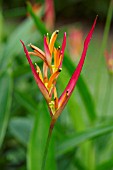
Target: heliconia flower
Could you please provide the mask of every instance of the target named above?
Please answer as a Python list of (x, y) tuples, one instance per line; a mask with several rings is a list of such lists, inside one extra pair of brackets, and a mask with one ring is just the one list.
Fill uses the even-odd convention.
[(71, 57), (74, 61), (78, 59), (82, 50), (83, 42), (83, 33), (81, 29), (74, 28), (70, 28), (69, 31), (69, 49), (70, 55)]
[[(62, 69), (62, 64), (64, 55), (64, 51), (66, 46), (66, 33), (64, 33), (64, 36), (61, 48), (60, 47), (56, 48), (55, 46), (55, 42), (58, 35), (59, 31), (57, 30), (53, 33), (50, 39), (50, 41), (48, 40), (48, 36), (44, 36), (44, 52), (35, 46), (31, 44), (29, 46), (32, 48), (33, 52), (29, 52), (23, 42), (22, 40), (21, 42), (22, 44), (28, 61), (30, 65), (31, 69), (37, 84), (40, 90), (45, 98), (48, 105), (53, 122), (55, 122), (63, 110), (71, 95), (73, 91), (80, 74), (83, 66), (86, 55), (86, 54), (88, 47), (90, 41), (96, 24), (97, 16), (90, 31), (84, 42), (84, 47), (81, 58), (76, 69), (73, 74), (67, 86), (61, 96), (58, 98), (57, 94), (56, 83), (58, 77)], [(43, 63), (43, 74), (41, 71), (38, 65), (34, 66), (31, 60), (30, 55), (33, 55), (42, 59)], [(48, 76), (48, 71), (50, 72), (50, 76)], [(54, 56), (52, 60), (52, 58), (53, 54)]]
[(112, 48), (110, 52), (110, 54), (106, 49), (105, 53), (105, 57), (107, 66), (109, 72), (113, 74), (113, 45)]

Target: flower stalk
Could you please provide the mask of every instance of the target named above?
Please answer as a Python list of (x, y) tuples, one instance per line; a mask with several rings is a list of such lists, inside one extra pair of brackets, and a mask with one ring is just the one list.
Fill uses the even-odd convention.
[[(93, 24), (91, 29), (85, 40), (84, 45), (83, 51), (79, 62), (78, 65), (69, 81), (69, 82), (60, 97), (59, 96), (58, 98), (56, 85), (57, 81), (59, 75), (62, 70), (62, 66), (66, 44), (66, 31), (64, 34), (62, 43), (61, 47), (56, 48), (55, 46), (55, 42), (57, 38), (59, 31), (59, 30), (54, 31), (49, 41), (48, 34), (44, 38), (44, 52), (37, 47), (31, 44), (29, 45), (33, 51), (28, 52), (28, 51), (23, 41), (20, 42), (22, 43), (24, 50), (25, 54), (31, 68), (34, 77), (36, 82), (46, 101), (48, 106), (51, 118), (51, 122), (47, 140), (42, 164), (42, 169), (44, 170), (47, 154), (51, 136), (54, 126), (58, 118), (62, 112), (68, 101), (75, 87), (80, 74), (84, 63), (89, 44), (96, 24), (97, 18), (97, 16)], [(36, 69), (34, 66), (31, 60), (31, 56), (37, 57), (41, 59), (43, 62), (43, 70), (42, 72), (36, 63)], [(48, 73), (48, 72), (50, 72), (50, 77)]]
[(47, 156), (48, 151), (51, 137), (52, 136), (52, 132), (54, 127), (53, 122), (51, 122), (49, 130), (47, 139), (45, 147), (44, 154), (42, 159), (42, 163), (41, 170), (44, 170), (45, 168), (45, 167)]

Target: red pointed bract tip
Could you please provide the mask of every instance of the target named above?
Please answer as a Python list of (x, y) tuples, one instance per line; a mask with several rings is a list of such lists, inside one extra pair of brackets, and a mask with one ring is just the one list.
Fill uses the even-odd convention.
[(66, 33), (65, 31), (64, 35), (61, 49), (60, 54), (62, 56), (61, 61), (59, 67), (60, 68), (62, 68), (62, 64), (64, 56), (64, 53), (66, 45)]
[[(76, 84), (81, 72), (84, 62), (86, 55), (86, 54), (88, 47), (90, 41), (95, 27), (97, 19), (97, 16), (96, 18), (91, 29), (86, 38), (84, 43), (84, 47), (81, 58), (76, 69), (73, 74), (67, 86), (62, 94), (59, 99), (58, 106), (59, 104), (59, 108), (58, 110), (54, 116), (57, 117), (58, 117), (64, 108), (70, 97), (74, 89)], [(67, 93), (68, 91), (68, 95)]]
[(35, 69), (31, 60), (27, 49), (23, 41), (21, 40), (19, 41), (22, 43), (24, 50), (24, 51), (26, 55), (26, 57), (29, 63), (34, 77), (38, 86), (46, 100), (49, 101), (50, 99), (49, 94), (45, 86), (41, 80)]

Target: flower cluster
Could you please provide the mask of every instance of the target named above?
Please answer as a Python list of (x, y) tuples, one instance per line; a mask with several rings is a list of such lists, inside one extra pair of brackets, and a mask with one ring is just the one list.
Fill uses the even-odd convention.
[[(36, 82), (39, 84), (41, 83), (41, 87), (40, 89), (42, 92), (42, 93), (46, 99), (47, 102), (51, 112), (50, 112), (53, 116), (58, 108), (58, 100), (56, 86), (56, 81), (62, 69), (62, 64), (64, 53), (65, 48), (66, 44), (66, 33), (64, 33), (63, 44), (62, 42), (62, 47), (55, 48), (54, 45), (59, 32), (57, 29), (52, 35), (49, 42), (48, 34), (47, 36), (44, 36), (44, 49), (45, 53), (37, 47), (31, 44), (29, 45), (33, 50), (33, 52), (28, 52), (29, 55), (33, 55), (38, 57), (42, 59), (43, 61), (43, 74), (41, 71), (38, 65), (36, 63), (36, 71), (40, 79), (40, 82)], [(54, 54), (54, 58), (52, 62), (52, 57)], [(48, 75), (50, 72), (50, 78)], [(45, 87), (42, 88), (42, 86), (43, 86)]]
[[(31, 69), (37, 84), (40, 90), (45, 98), (49, 108), (50, 112), (50, 114), (53, 120), (56, 121), (59, 116), (64, 108), (70, 97), (73, 91), (80, 74), (85, 58), (89, 43), (93, 33), (95, 26), (97, 18), (97, 16), (90, 31), (88, 35), (85, 40), (84, 44), (84, 48), (79, 62), (77, 67), (72, 76), (64, 91), (58, 99), (56, 85), (56, 82), (58, 77), (62, 69), (62, 64), (64, 56), (64, 52), (66, 45), (66, 33), (64, 33), (63, 41), (61, 47), (59, 46), (57, 49), (55, 46), (55, 42), (57, 38), (59, 32), (57, 29), (55, 32), (54, 31), (49, 41), (49, 36), (44, 36), (44, 53), (42, 50), (35, 46), (31, 44), (29, 45), (33, 51), (29, 52), (28, 51), (22, 40), (21, 42), (22, 44), (28, 61), (30, 65)], [(37, 63), (35, 68), (31, 60), (31, 55), (37, 56), (38, 57), (42, 59), (43, 63), (43, 71), (42, 73)]]

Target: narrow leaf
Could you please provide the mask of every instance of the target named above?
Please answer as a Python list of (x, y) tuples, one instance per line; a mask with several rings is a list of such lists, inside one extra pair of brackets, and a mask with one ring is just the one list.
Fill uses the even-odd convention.
[(73, 149), (83, 142), (87, 140), (92, 139), (98, 136), (103, 135), (107, 133), (109, 133), (113, 131), (113, 123), (108, 124), (110, 125), (103, 125), (96, 127), (93, 128), (84, 132), (78, 133), (77, 133), (71, 137), (61, 142), (57, 148), (57, 156), (59, 156), (66, 153), (67, 152)]
[(25, 146), (27, 146), (29, 140), (31, 129), (33, 125), (33, 121), (27, 118), (19, 117), (18, 117), (11, 119), (11, 120), (9, 124), (9, 130), (12, 135), (20, 142)]
[(0, 58), (0, 67), (1, 69), (5, 69), (7, 66), (8, 65), (13, 63), (12, 60), (15, 56), (19, 55), (22, 51), (20, 50), (21, 48), (20, 40), (21, 38), (27, 43), (36, 41), (37, 37), (39, 37), (39, 34), (34, 29), (32, 20), (29, 18), (22, 22), (22, 24), (21, 24), (12, 32), (8, 38), (7, 42), (6, 42), (3, 54)]
[(37, 108), (37, 104), (30, 95), (24, 92), (20, 91), (16, 89), (15, 91), (15, 95), (16, 99), (20, 105), (24, 106), (27, 110), (28, 111), (33, 114), (34, 113), (36, 113)]
[(10, 114), (10, 110), (12, 98), (12, 80), (10, 75), (8, 74), (10, 73), (3, 73), (5, 74), (1, 74), (0, 77), (0, 146), (1, 148), (4, 139), (7, 127)]

